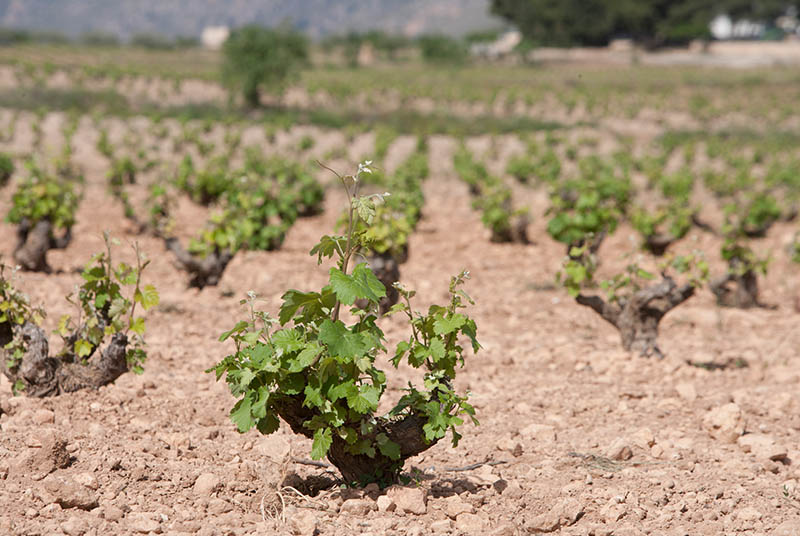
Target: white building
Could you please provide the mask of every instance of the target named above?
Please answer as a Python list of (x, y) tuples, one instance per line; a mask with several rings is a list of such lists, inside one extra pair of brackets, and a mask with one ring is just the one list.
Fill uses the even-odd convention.
[(226, 26), (210, 26), (203, 29), (201, 36), (201, 42), (204, 47), (211, 50), (219, 50), (228, 38), (230, 34), (229, 28)]

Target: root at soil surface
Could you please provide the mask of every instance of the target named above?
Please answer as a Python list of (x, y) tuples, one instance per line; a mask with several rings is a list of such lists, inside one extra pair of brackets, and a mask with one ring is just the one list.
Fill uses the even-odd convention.
[(67, 353), (57, 356), (49, 356), (49, 344), (43, 329), (29, 322), (12, 328), (6, 323), (0, 326), (0, 348), (4, 347), (15, 338), (24, 344), (24, 353), (20, 360), (14, 364), (8, 351), (0, 349), (0, 371), (14, 384), (21, 381), (23, 390), (28, 396), (43, 397), (90, 388), (96, 389), (103, 385), (111, 383), (128, 370), (126, 355), (128, 340), (125, 334), (119, 332), (113, 336), (111, 342), (103, 351), (90, 356), (85, 365), (75, 356)]
[[(426, 442), (423, 429), (426, 419), (414, 414), (408, 414), (393, 420), (378, 418), (372, 433), (358, 439), (373, 439), (381, 432), (400, 446), (400, 459), (392, 460), (376, 449), (375, 456), (371, 458), (365, 454), (353, 454), (348, 451), (350, 445), (337, 434), (333, 434), (332, 443), (327, 455), (328, 460), (338, 469), (347, 483), (367, 483), (371, 481), (380, 480), (386, 483), (396, 481), (405, 460), (430, 448), (439, 441)], [(277, 412), (283, 420), (289, 424), (293, 432), (313, 440), (314, 432), (303, 425), (314, 416), (314, 412), (303, 405), (304, 395), (282, 396), (276, 406)]]
[(604, 319), (617, 328), (621, 336), (622, 345), (625, 350), (637, 352), (643, 356), (655, 355), (660, 358), (664, 356), (657, 344), (658, 325), (665, 314), (694, 295), (694, 286), (688, 284), (678, 287), (670, 277), (664, 276), (661, 282), (638, 291), (626, 299), (617, 303), (610, 303), (597, 296), (587, 296), (579, 294), (576, 299), (579, 304), (590, 307)]
[(190, 287), (202, 288), (206, 286), (213, 286), (217, 285), (227, 265), (233, 257), (233, 253), (227, 250), (215, 251), (202, 258), (198, 258), (191, 254), (182, 246), (177, 238), (172, 237), (165, 239), (166, 248), (173, 253), (180, 267), (192, 276), (189, 283)]
[(67, 228), (61, 237), (56, 237), (51, 222), (47, 220), (42, 220), (33, 225), (28, 220), (24, 220), (17, 226), (17, 244), (13, 255), (16, 263), (26, 270), (44, 272), (48, 273), (52, 271), (46, 260), (46, 253), (51, 249), (65, 249), (71, 241), (71, 229)]

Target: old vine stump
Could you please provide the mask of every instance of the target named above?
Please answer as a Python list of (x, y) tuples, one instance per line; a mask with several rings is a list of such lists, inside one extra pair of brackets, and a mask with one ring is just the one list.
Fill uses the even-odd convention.
[(578, 303), (591, 308), (607, 321), (617, 328), (621, 336), (622, 345), (625, 350), (636, 352), (643, 356), (655, 355), (660, 358), (664, 356), (657, 344), (658, 325), (665, 314), (694, 295), (695, 286), (688, 284), (678, 287), (670, 277), (663, 276), (661, 282), (640, 290), (628, 297), (617, 302), (607, 302), (598, 296), (587, 296), (580, 294), (575, 298)]

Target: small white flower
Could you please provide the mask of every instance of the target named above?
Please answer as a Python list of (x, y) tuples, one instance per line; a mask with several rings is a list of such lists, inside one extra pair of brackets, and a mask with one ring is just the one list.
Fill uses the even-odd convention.
[(357, 176), (361, 174), (362, 172), (365, 173), (372, 173), (371, 169), (368, 166), (372, 164), (372, 160), (368, 160), (366, 161), (358, 164), (358, 169)]
[(252, 300), (253, 300), (256, 298), (256, 294), (253, 290), (249, 290), (247, 293), (248, 298)]

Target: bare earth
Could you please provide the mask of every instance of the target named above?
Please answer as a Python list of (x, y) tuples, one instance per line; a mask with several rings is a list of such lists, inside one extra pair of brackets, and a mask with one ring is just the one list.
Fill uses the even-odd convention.
[[(328, 273), (306, 254), (320, 234), (330, 231), (345, 199), (331, 187), (324, 215), (297, 222), (280, 252), (237, 254), (218, 285), (201, 291), (186, 290), (186, 275), (175, 269), (160, 240), (134, 235), (105, 190), (105, 164), (93, 150), (95, 139), (78, 137), (75, 159), (86, 168), (88, 185), (69, 249), (48, 254), (57, 274), (23, 274), (20, 285), (49, 311), (48, 330), (69, 307), (62, 298), (80, 281), (76, 272), (101, 245), (104, 228), (125, 241), (137, 240), (153, 260), (145, 275), (161, 292), (161, 303), (148, 317), (149, 358), (142, 376), (127, 374), (108, 387), (43, 400), (12, 396), (9, 382), (0, 377), (0, 535), (235, 534), (484, 534), (643, 535), (800, 534), (800, 328), (793, 302), (798, 293), (797, 267), (777, 260), (763, 283), (763, 300), (776, 308), (745, 311), (718, 308), (706, 289), (664, 318), (659, 340), (666, 359), (643, 359), (621, 351), (617, 333), (590, 310), (577, 305), (552, 283), (565, 249), (545, 235), (544, 199), (540, 191), (519, 194), (532, 203), (531, 245), (492, 245), (451, 165), (454, 140), (433, 138), (425, 217), (410, 241), (410, 261), (401, 267), (403, 283), (419, 292), (418, 308), (446, 299), (449, 276), (465, 268), (473, 274), (467, 290), (477, 302), (469, 313), (477, 320), (483, 351), (469, 358), (456, 384), (471, 390), (481, 426), (464, 425), (457, 449), (444, 441), (405, 465), (410, 484), (385, 491), (340, 489), (330, 468), (307, 465), (311, 443), (283, 428), (271, 437), (238, 433), (226, 415), (234, 402), (224, 385), (203, 372), (233, 348), (216, 340), (243, 315), (238, 300), (252, 289), (265, 299), (267, 309), (276, 312), (285, 289), (318, 289)], [(609, 266), (631, 245), (631, 229), (623, 228), (604, 244), (601, 254)], [(778, 224), (758, 246), (779, 251), (792, 228)], [(404, 368), (391, 376), (388, 398), (396, 398), (408, 380), (418, 379), (413, 370)], [(390, 345), (406, 336), (398, 318), (382, 320)], [(0, 255), (10, 260), (14, 227), (1, 223)], [(696, 240), (709, 251), (719, 249), (718, 238), (695, 231)], [(0, 212), (6, 213), (14, 187), (0, 191)], [(688, 360), (720, 365), (712, 370), (690, 366)]]

